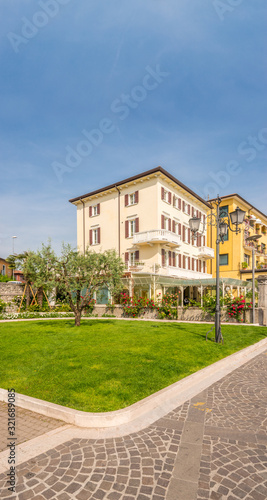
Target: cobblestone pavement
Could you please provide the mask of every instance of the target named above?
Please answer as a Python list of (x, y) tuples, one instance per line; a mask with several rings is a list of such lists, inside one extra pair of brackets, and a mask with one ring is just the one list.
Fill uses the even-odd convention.
[(17, 467), (17, 494), (8, 493), (6, 484), (7, 478), (6, 473), (0, 476), (1, 499), (34, 500), (54, 499), (61, 500), (75, 499), (80, 500), (197, 500), (207, 499), (214, 500), (267, 500), (267, 414), (266, 410), (267, 392), (267, 351), (236, 370), (195, 397), (142, 431), (120, 438), (96, 440), (74, 439), (59, 446)]
[[(51, 418), (17, 407), (16, 410), (16, 430), (17, 444), (23, 443), (28, 440), (41, 435), (65, 424), (65, 423), (55, 419)], [(7, 422), (8, 424), (7, 404), (0, 401), (0, 452), (7, 448)]]

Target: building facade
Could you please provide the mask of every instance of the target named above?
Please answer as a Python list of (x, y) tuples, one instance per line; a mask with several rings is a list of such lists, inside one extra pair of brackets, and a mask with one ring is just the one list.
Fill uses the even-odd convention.
[(11, 278), (13, 273), (12, 268), (11, 270), (8, 263), (5, 259), (1, 258), (0, 259), (0, 274), (9, 278)]
[(204, 200), (162, 168), (158, 167), (138, 175), (70, 200), (77, 208), (77, 241), (79, 250), (84, 252), (88, 245), (92, 251), (100, 252), (114, 248), (125, 262), (126, 274), (129, 280), (131, 292), (144, 297), (154, 297), (165, 288), (175, 287), (179, 286), (179, 280), (186, 280), (207, 279), (212, 277), (207, 268), (207, 261), (214, 257), (214, 250), (207, 245), (207, 236), (206, 231), (193, 239), (189, 226), (189, 219), (195, 215), (201, 218), (204, 223), (210, 207), (209, 203)]
[[(251, 281), (252, 277), (252, 247), (254, 243), (247, 240), (248, 237), (257, 235), (261, 237), (255, 243), (255, 276), (262, 274), (267, 272), (267, 216), (253, 206), (238, 194), (234, 194), (221, 197), (220, 212), (223, 216), (227, 216), (238, 207), (246, 212), (245, 219), (241, 227), (241, 232), (237, 234), (228, 230), (228, 233), (223, 244), (220, 244), (220, 276), (235, 279), (246, 281)], [(208, 242), (211, 247), (215, 249), (216, 241), (216, 228), (208, 225)], [(215, 259), (208, 262), (208, 272), (215, 277), (216, 271), (216, 254)], [(215, 211), (215, 199), (209, 200)]]

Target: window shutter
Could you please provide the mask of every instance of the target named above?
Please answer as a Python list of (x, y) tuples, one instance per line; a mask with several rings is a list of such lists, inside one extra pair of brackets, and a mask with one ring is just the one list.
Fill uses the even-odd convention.
[(125, 206), (128, 206), (129, 204), (129, 196), (127, 193), (125, 196)]
[(194, 216), (194, 208), (192, 205), (191, 214), (193, 218)]
[(200, 270), (198, 269), (199, 265), (198, 267), (199, 262), (197, 258), (196, 261), (196, 271)]
[(179, 228), (178, 229), (180, 237), (181, 235), (181, 223), (179, 223)]
[(161, 189), (161, 199), (164, 200), (164, 193), (165, 191), (163, 187)]
[(164, 268), (165, 264), (165, 251), (163, 248), (161, 252), (162, 256), (162, 265)]
[(181, 211), (181, 198), (178, 198), (178, 207)]
[(135, 203), (138, 203), (139, 201), (139, 191), (136, 191), (135, 194)]
[(139, 262), (139, 250), (135, 251), (135, 258), (136, 262)]
[(139, 231), (139, 218), (136, 218), (135, 221), (135, 232), (138, 233)]
[(172, 252), (171, 251), (167, 252), (169, 253), (169, 266), (173, 265), (172, 264)]
[(92, 217), (92, 206), (90, 206), (89, 209), (89, 217)]
[(100, 214), (100, 203), (98, 203), (97, 206), (97, 212), (99, 216)]
[(98, 238), (98, 244), (102, 243), (101, 242), (100, 235), (100, 228), (101, 227), (97, 228)]
[(196, 259), (192, 258), (192, 269), (194, 272), (195, 268), (195, 260)]
[(187, 257), (183, 256), (183, 269), (186, 269), (186, 258)]
[(128, 238), (129, 236), (129, 221), (126, 221), (125, 224), (125, 238)]
[(175, 252), (172, 253), (172, 258), (173, 262), (172, 263), (173, 267), (176, 267), (176, 265)]
[(183, 201), (183, 212), (185, 212), (185, 201)]
[(185, 235), (186, 229), (184, 225), (183, 224), (182, 239), (184, 243), (185, 241)]
[(91, 246), (93, 242), (93, 232), (91, 229), (89, 232), (89, 240)]
[(203, 215), (203, 221), (204, 225), (206, 221), (206, 217), (204, 213)]
[(175, 233), (175, 222), (173, 219), (172, 224), (172, 232)]
[(187, 212), (189, 216), (190, 214), (191, 208), (190, 204), (188, 204), (187, 208)]
[(168, 192), (168, 200), (169, 204), (171, 204), (172, 198), (171, 192)]
[(165, 220), (164, 215), (161, 215), (161, 229), (162, 229), (166, 228), (164, 226), (164, 222)]
[(188, 229), (188, 242), (190, 245), (191, 235), (191, 231), (189, 227)]
[(127, 264), (129, 261), (129, 252), (125, 252), (125, 263)]
[(171, 231), (171, 220), (169, 217), (168, 222), (168, 230)]
[(206, 238), (204, 234), (203, 239), (203, 246), (207, 245), (206, 244)]
[(182, 258), (181, 254), (179, 254), (178, 259), (179, 264), (179, 268), (183, 267), (182, 266)]
[(207, 272), (206, 271), (206, 263), (207, 262), (203, 261), (203, 273)]
[(197, 245), (199, 248), (200, 244), (200, 236), (198, 232), (197, 234)]
[(190, 257), (188, 257), (188, 270), (190, 270)]
[(201, 272), (201, 261), (199, 258), (198, 263), (198, 271)]

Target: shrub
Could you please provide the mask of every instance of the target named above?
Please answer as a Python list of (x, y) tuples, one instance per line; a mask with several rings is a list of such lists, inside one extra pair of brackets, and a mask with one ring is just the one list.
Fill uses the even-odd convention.
[(7, 305), (0, 297), (0, 313), (3, 313), (5, 310)]
[(239, 322), (243, 322), (243, 318), (241, 317), (243, 313), (243, 311), (250, 309), (252, 307), (252, 303), (247, 304), (245, 299), (243, 296), (239, 296), (241, 297), (231, 298), (227, 299), (227, 312), (230, 320), (231, 319), (235, 319)]

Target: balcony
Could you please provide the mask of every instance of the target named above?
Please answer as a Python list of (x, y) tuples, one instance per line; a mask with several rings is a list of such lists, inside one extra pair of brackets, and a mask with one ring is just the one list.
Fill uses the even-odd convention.
[(137, 262), (133, 263), (128, 262), (128, 264), (126, 264), (125, 269), (129, 272), (139, 272), (143, 270), (145, 266), (145, 263), (141, 262)]
[(203, 246), (202, 247), (198, 247), (198, 256), (207, 259), (214, 258), (214, 249), (213, 249), (209, 247)]
[(177, 247), (181, 245), (181, 236), (166, 230), (154, 230), (137, 233), (133, 236), (133, 245), (148, 245), (152, 246), (156, 243), (160, 243), (169, 245), (171, 247)]

